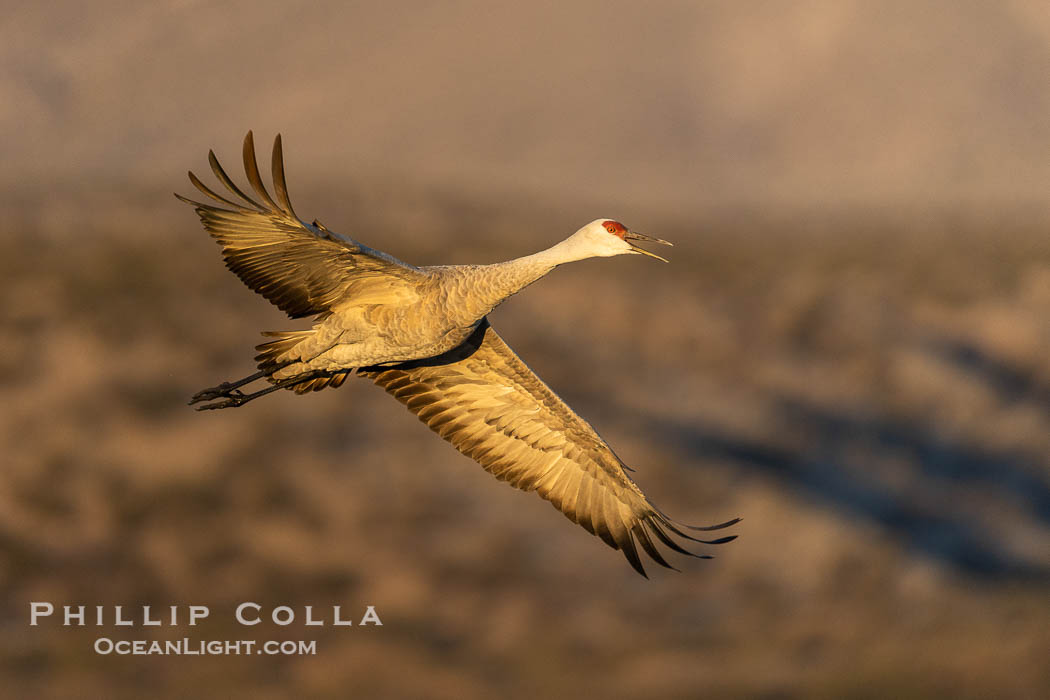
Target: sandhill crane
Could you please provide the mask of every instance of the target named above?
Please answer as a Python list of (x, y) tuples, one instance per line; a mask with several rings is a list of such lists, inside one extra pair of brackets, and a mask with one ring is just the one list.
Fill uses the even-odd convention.
[[(560, 243), (538, 253), (499, 264), (415, 267), (330, 230), (316, 220), (307, 225), (293, 210), (286, 185), (280, 134), (272, 150), (272, 177), (276, 200), (267, 192), (258, 169), (251, 131), (243, 142), (244, 167), (257, 200), (242, 191), (225, 172), (212, 151), (208, 153), (211, 169), (228, 192), (219, 195), (190, 172), (190, 182), (216, 205), (176, 196), (194, 207), (208, 233), (221, 245), (226, 266), (251, 288), (294, 318), (316, 316), (311, 330), (263, 333), (275, 339), (257, 346), (258, 373), (199, 392), (189, 401), (201, 410), (235, 407), (278, 389), (287, 388), (299, 394), (342, 385), (351, 373), (365, 376), (390, 393), (435, 432), (498, 478), (524, 491), (534, 490), (570, 519), (623, 554), (636, 571), (647, 577), (636, 547), (662, 566), (673, 569), (654, 544), (655, 539), (676, 552), (700, 558), (711, 558), (688, 551), (671, 536), (706, 544), (723, 544), (736, 536), (699, 540), (682, 530), (708, 531), (726, 528), (740, 519), (700, 528), (677, 523), (651, 504), (627, 473), (628, 468), (588, 423), (577, 415), (521, 361), (490, 325), (486, 317), (498, 304), (562, 264), (591, 257), (639, 254), (667, 261), (633, 242), (671, 243), (632, 231), (613, 219), (596, 219)], [(271, 386), (245, 395), (238, 387), (264, 378)]]

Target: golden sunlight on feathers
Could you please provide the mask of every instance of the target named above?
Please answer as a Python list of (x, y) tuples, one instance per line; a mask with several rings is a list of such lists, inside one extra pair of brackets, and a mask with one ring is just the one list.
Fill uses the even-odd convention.
[[(276, 199), (265, 189), (257, 164), (251, 131), (244, 141), (243, 158), (247, 176), (258, 200), (240, 190), (210, 151), (208, 160), (215, 175), (235, 199), (218, 194), (190, 172), (190, 181), (218, 206), (175, 195), (194, 206), (207, 231), (222, 247), (225, 264), (248, 286), (294, 318), (315, 315), (315, 325), (309, 330), (265, 333), (277, 339), (258, 346), (258, 373), (198, 392), (189, 403), (202, 403), (198, 410), (236, 407), (283, 387), (301, 393), (342, 385), (351, 373), (366, 376), (394, 396), (431, 429), (498, 478), (522, 490), (535, 491), (573, 521), (621, 553), (640, 574), (646, 575), (638, 549), (662, 566), (672, 568), (657, 548), (656, 542), (684, 555), (711, 558), (688, 551), (676, 538), (714, 546), (736, 538), (732, 535), (703, 541), (683, 530), (718, 530), (736, 523), (737, 519), (704, 528), (678, 524), (652, 505), (627, 474), (628, 469), (603, 439), (528, 368), (489, 325), (486, 315), (503, 301), (564, 263), (590, 258), (639, 253), (659, 258), (629, 241), (640, 240), (670, 245), (607, 219), (596, 219), (559, 244), (535, 254), (493, 265), (414, 267), (323, 227), (300, 220), (292, 208), (285, 179), (281, 138), (277, 135), (272, 153), (272, 175)], [(248, 395), (238, 388), (263, 378), (271, 385)]]

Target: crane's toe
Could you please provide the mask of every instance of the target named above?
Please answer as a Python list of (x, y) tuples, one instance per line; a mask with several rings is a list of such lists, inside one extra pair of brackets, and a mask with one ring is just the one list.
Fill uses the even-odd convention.
[(193, 395), (187, 405), (192, 405), (204, 401), (208, 401), (228, 396), (235, 390), (233, 383), (228, 382), (224, 382), (219, 385), (202, 390)]
[(219, 400), (196, 407), (197, 411), (221, 409), (240, 406), (252, 398), (237, 389), (233, 389), (219, 395), (206, 398), (196, 399), (190, 404), (200, 401), (219, 399)]

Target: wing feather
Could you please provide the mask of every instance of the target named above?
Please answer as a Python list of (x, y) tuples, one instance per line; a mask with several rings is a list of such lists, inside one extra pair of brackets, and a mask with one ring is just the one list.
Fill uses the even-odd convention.
[(404, 297), (415, 295), (417, 286), (427, 278), (427, 273), (345, 236), (333, 233), (317, 222), (308, 224), (298, 218), (292, 207), (285, 178), (281, 137), (276, 137), (271, 161), (273, 184), (277, 199), (270, 195), (263, 183), (256, 159), (253, 136), (250, 130), (244, 140), (243, 155), (245, 172), (255, 194), (255, 199), (237, 186), (222, 167), (213, 152), (209, 150), (209, 163), (214, 174), (227, 191), (226, 196), (211, 189), (191, 172), (189, 178), (194, 187), (221, 206), (176, 196), (194, 206), (206, 229), (222, 246), (225, 263), (245, 284), (294, 318), (324, 313), (340, 302), (349, 299)]
[[(257, 194), (267, 206), (265, 208), (272, 210), (281, 211), (267, 191), (261, 177), (256, 158), (253, 137), (253, 133), (249, 131), (244, 141), (242, 149), (245, 171), (250, 183)], [(277, 148), (276, 141), (274, 148)]]
[(287, 215), (294, 219), (299, 219), (295, 213), (289, 198), (285, 176), (283, 161), (283, 152), (281, 136), (279, 133), (275, 139), (272, 154), (272, 175), (275, 192), (282, 209)]
[[(719, 544), (735, 539), (735, 535), (704, 542), (686, 534), (648, 500), (627, 474), (627, 467), (588, 423), (578, 416), (531, 371), (488, 324), (484, 319), (471, 337), (461, 345), (441, 356), (387, 367), (366, 368), (359, 371), (393, 395), (438, 434), (498, 478), (526, 491), (534, 490), (572, 520), (616, 550), (620, 550), (635, 570), (646, 576), (638, 550), (639, 546), (656, 564), (673, 569), (654, 544), (651, 534), (672, 550), (700, 558), (674, 540), (671, 535), (707, 544)], [(720, 529), (738, 522), (733, 520), (704, 529)]]

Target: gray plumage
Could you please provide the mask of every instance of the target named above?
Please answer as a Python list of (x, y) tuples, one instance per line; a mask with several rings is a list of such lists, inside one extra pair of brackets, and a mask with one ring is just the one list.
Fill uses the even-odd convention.
[[(560, 264), (589, 257), (633, 253), (659, 257), (630, 242), (636, 239), (667, 243), (632, 231), (612, 220), (598, 219), (562, 242), (540, 253), (493, 265), (415, 267), (328, 229), (315, 220), (309, 224), (297, 218), (287, 192), (280, 135), (275, 140), (271, 165), (276, 200), (265, 190), (256, 161), (251, 131), (245, 138), (243, 154), (246, 173), (257, 199), (240, 190), (209, 151), (209, 164), (229, 194), (218, 194), (190, 173), (190, 181), (216, 205), (176, 196), (194, 206), (208, 232), (221, 244), (226, 265), (247, 285), (294, 318), (316, 316), (310, 330), (264, 333), (274, 339), (257, 347), (259, 373), (197, 393), (190, 403), (208, 402), (201, 409), (234, 407), (282, 387), (301, 393), (341, 385), (352, 372), (368, 377), (386, 390), (437, 433), (498, 478), (526, 491), (534, 490), (572, 520), (623, 554), (638, 572), (645, 575), (637, 547), (662, 566), (671, 568), (654, 543), (694, 557), (674, 537), (712, 545), (730, 541), (734, 536), (700, 541), (682, 530), (716, 530), (736, 523), (736, 519), (707, 528), (677, 524), (653, 506), (626, 473), (627, 467), (599, 435), (536, 376), (498, 336), (485, 317), (492, 309)], [(243, 394), (238, 387), (263, 378), (272, 385), (252, 394)]]

